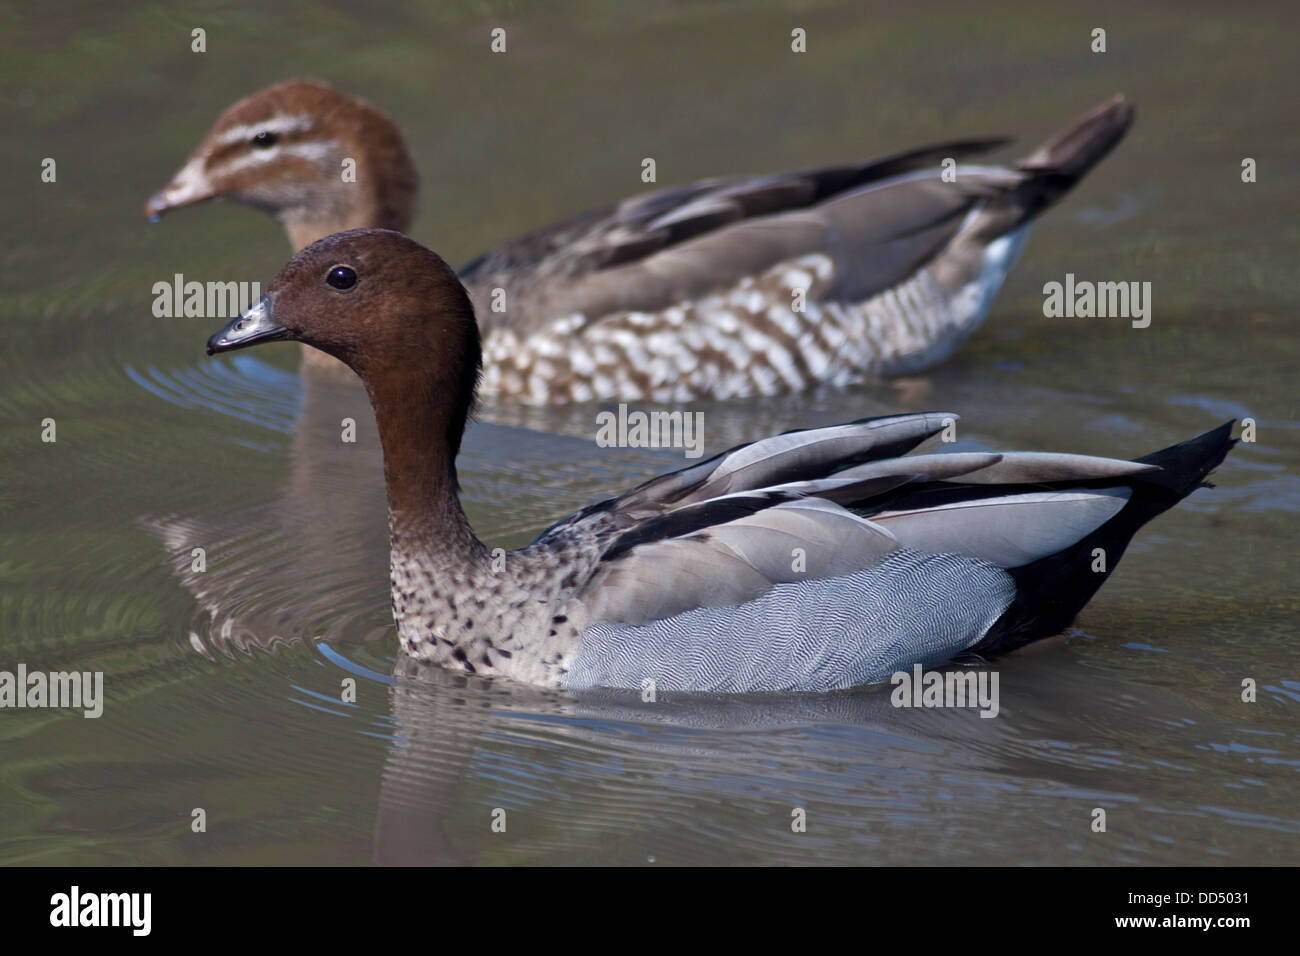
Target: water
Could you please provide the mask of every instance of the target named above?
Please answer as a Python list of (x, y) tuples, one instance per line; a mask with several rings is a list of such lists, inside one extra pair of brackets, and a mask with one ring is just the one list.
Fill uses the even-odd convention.
[[(107, 700), (100, 720), (54, 710), (0, 712), (0, 861), (31, 863), (362, 863), (374, 860), (474, 863), (1297, 863), (1300, 680), (1294, 547), (1300, 354), (1292, 310), (1297, 241), (1295, 11), (1113, 5), (1045, 17), (1035, 4), (861, 12), (852, 5), (575, 5), (563, 14), (480, 3), (359, 12), (309, 3), (290, 11), (135, 6), (128, 15), (81, 3), (56, 16), (12, 9), (0, 35), (6, 181), (0, 413), (0, 668), (103, 670)], [(220, 322), (152, 317), (152, 284), (174, 275), (267, 282), (289, 251), (276, 224), (247, 209), (218, 205), (147, 224), (139, 211), (230, 100), (291, 75), (319, 75), (384, 106), (402, 121), (425, 181), (414, 235), (455, 262), (556, 217), (639, 191), (640, 158), (656, 156), (661, 182), (832, 163), (951, 136), (1014, 133), (1026, 147), (1118, 89), (1139, 106), (1134, 132), (1034, 233), (984, 329), (945, 367), (886, 385), (734, 405), (704, 403), (707, 451), (775, 431), (903, 409), (948, 408), (963, 414), (963, 446), (1137, 456), (1241, 415), (1258, 420), (1259, 442), (1238, 447), (1207, 489), (1147, 528), (1073, 630), (999, 661), (1001, 712), (894, 710), (880, 688), (816, 698), (639, 701), (634, 695), (580, 698), (398, 665), (389, 613), (382, 487), (370, 416), (359, 387), (301, 378), (292, 346), (207, 360), (202, 343)], [(469, 432), (460, 472), (470, 519), (492, 545), (520, 546), (562, 514), (682, 463), (672, 452), (594, 447), (595, 408), (493, 413)], [(1041, 287), (1065, 277), (1151, 281), (1155, 306), (1148, 330), (1118, 320), (1044, 319)], [(506, 25), (509, 53), (489, 55), (488, 30)], [(809, 54), (787, 53), (793, 26), (808, 30)], [(1110, 52), (1087, 51), (1095, 25), (1108, 27)], [(208, 30), (208, 54), (188, 52), (192, 27)], [(358, 420), (358, 444), (337, 440), (342, 417)], [(43, 157), (58, 160), (57, 184), (38, 182)], [(1258, 160), (1259, 182), (1240, 183), (1242, 157)], [(1092, 808), (1108, 810), (1108, 833), (1091, 833)], [(1258, 703), (1241, 702), (1242, 679), (1258, 682)], [(39, 441), (44, 418), (56, 419), (58, 442)], [(193, 572), (191, 548), (205, 548), (207, 571)], [(807, 833), (791, 832), (794, 809), (807, 811)], [(339, 701), (347, 678), (356, 680), (356, 703)]]

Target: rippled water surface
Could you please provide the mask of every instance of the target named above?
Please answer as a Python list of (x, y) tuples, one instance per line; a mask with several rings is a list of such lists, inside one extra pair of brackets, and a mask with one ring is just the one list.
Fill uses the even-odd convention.
[[(560, 13), (489, 2), (367, 10), (318, 2), (289, 8), (175, 4), (9, 9), (0, 28), (5, 290), (0, 309), (0, 670), (102, 670), (107, 701), (98, 721), (65, 711), (0, 711), (0, 862), (44, 863), (1196, 863), (1300, 863), (1300, 641), (1296, 633), (1297, 400), (1296, 269), (1300, 211), (1294, 7), (1095, 3), (1085, 16), (1026, 4), (938, 4), (868, 12), (858, 4), (578, 4)], [(963, 414), (963, 448), (1050, 449), (1133, 457), (1240, 416), (1258, 421), (1258, 442), (1239, 446), (1206, 489), (1140, 533), (1121, 567), (1069, 632), (999, 661), (1001, 712), (896, 710), (880, 688), (823, 697), (641, 701), (635, 696), (571, 697), (400, 664), (389, 615), (382, 482), (369, 412), (359, 386), (300, 377), (295, 346), (205, 359), (212, 320), (153, 318), (151, 286), (173, 276), (268, 281), (289, 253), (277, 224), (246, 208), (213, 205), (146, 225), (139, 211), (231, 100), (288, 75), (317, 75), (381, 104), (402, 122), (425, 182), (414, 235), (455, 262), (564, 214), (639, 191), (640, 158), (655, 156), (661, 182), (834, 163), (948, 137), (1009, 132), (1028, 145), (1117, 90), (1139, 106), (1131, 136), (1036, 231), (982, 331), (945, 367), (881, 386), (756, 402), (703, 404), (708, 452), (774, 431), (904, 409), (948, 408)], [(468, 512), (485, 541), (517, 547), (565, 513), (681, 463), (680, 453), (595, 447), (595, 407), (553, 412), (490, 410), (468, 434), (460, 471)], [(1044, 319), (1041, 286), (1066, 275), (1153, 283), (1153, 324), (1139, 331), (1122, 320)], [(508, 54), (488, 54), (488, 30), (507, 26)], [(338, 441), (342, 417), (360, 423), (355, 446)], [(793, 27), (808, 30), (808, 54), (788, 52)], [(58, 183), (39, 182), (42, 158), (57, 159)], [(193, 27), (207, 29), (208, 53), (189, 52)], [(1096, 26), (1108, 30), (1108, 53), (1087, 49)], [(1242, 158), (1258, 161), (1258, 183), (1240, 182)], [(1107, 833), (1091, 833), (1092, 808), (1108, 810)], [(792, 809), (807, 809), (807, 833), (791, 832)], [(57, 443), (40, 441), (44, 418), (57, 421)], [(1241, 702), (1244, 678), (1258, 683), (1258, 702)], [(192, 548), (206, 549), (206, 571), (191, 570)], [(339, 701), (346, 678), (357, 681), (356, 702)], [(206, 811), (206, 833), (191, 832), (194, 808)], [(506, 810), (507, 832), (492, 832), (494, 809)]]

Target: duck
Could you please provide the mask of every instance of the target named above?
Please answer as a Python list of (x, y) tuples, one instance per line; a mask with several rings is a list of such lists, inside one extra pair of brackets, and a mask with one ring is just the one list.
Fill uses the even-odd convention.
[[(898, 152), (852, 164), (771, 175), (723, 177), (652, 190), (542, 228), (481, 255), (459, 272), (480, 317), (485, 364), (480, 397), (493, 403), (657, 402), (750, 399), (824, 386), (846, 386), (924, 370), (944, 360), (980, 326), (1038, 215), (1062, 197), (1122, 139), (1135, 117), (1132, 105), (1120, 94), (1087, 112), (1019, 161), (1009, 166), (978, 165), (968, 159), (1007, 142), (1001, 138), (957, 140)], [(328, 234), (364, 226), (408, 232), (418, 188), (418, 175), (400, 130), (386, 114), (317, 80), (297, 79), (275, 84), (229, 106), (170, 182), (147, 201), (144, 212), (153, 220), (172, 210), (219, 198), (237, 201), (267, 211), (281, 221), (296, 252)], [(342, 368), (307, 350), (308, 365)]]
[(340, 360), (362, 380), (373, 409), (384, 458), (393, 617), (404, 656), (470, 674), (572, 691), (612, 688), (711, 693), (824, 692), (880, 682), (910, 666), (1001, 654), (1065, 629), (1115, 568), (1137, 529), (1197, 489), (1233, 446), (1232, 423), (1135, 460), (1040, 452), (909, 454), (923, 442), (956, 426), (957, 415), (943, 412), (887, 415), (768, 437), (661, 476), (560, 519), (522, 550), (492, 549), (476, 536), (461, 506), (455, 461), (481, 374), (481, 333), (468, 292), (445, 260), (397, 231), (360, 229), (323, 238), (291, 258), (257, 303), (207, 340), (209, 355), (278, 340), (298, 341)]

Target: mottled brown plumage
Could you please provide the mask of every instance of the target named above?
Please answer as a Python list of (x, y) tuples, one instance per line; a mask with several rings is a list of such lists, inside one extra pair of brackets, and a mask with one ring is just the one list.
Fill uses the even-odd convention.
[[(774, 175), (719, 178), (649, 192), (535, 231), (489, 252), (461, 271), (483, 330), (486, 364), (483, 394), (486, 399), (541, 404), (594, 400), (657, 401), (751, 397), (916, 371), (942, 361), (980, 325), (1035, 216), (1066, 192), (1121, 139), (1134, 117), (1132, 107), (1116, 96), (1079, 119), (1020, 163), (1007, 167), (967, 165), (965, 158), (1005, 142), (999, 139), (955, 141), (901, 152), (857, 164)], [(224, 112), (175, 181), (149, 202), (150, 215), (217, 196), (236, 199), (269, 211), (284, 223), (295, 250), (332, 232), (363, 226), (406, 230), (415, 193), (415, 173), (395, 125), (373, 108), (313, 81), (289, 81), (249, 97)], [(254, 143), (259, 131), (284, 129), (275, 161)], [(338, 168), (343, 155), (358, 159), (358, 182), (344, 182)], [(944, 159), (960, 160), (954, 182), (939, 178)]]

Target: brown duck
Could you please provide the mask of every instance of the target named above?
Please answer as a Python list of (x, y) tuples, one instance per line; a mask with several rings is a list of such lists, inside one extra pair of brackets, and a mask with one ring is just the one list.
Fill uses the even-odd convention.
[[(980, 325), (1038, 214), (1062, 196), (1124, 136), (1134, 110), (1118, 95), (1088, 112), (1017, 163), (1007, 166), (972, 165), (965, 159), (1004, 142), (998, 139), (947, 142), (847, 165), (777, 175), (718, 178), (646, 193), (535, 231), (487, 253), (460, 271), (481, 321), (485, 364), (481, 393), (485, 398), (536, 404), (599, 400), (662, 402), (753, 397), (922, 370), (943, 360)], [(215, 198), (233, 199), (265, 210), (281, 220), (296, 251), (327, 234), (360, 226), (407, 230), (417, 191), (417, 175), (397, 126), (377, 109), (313, 80), (291, 80), (265, 89), (227, 108), (176, 176), (145, 207), (150, 216)], [(951, 183), (940, 177), (945, 158), (957, 161)], [(343, 174), (347, 162), (355, 161), (355, 177)]]

